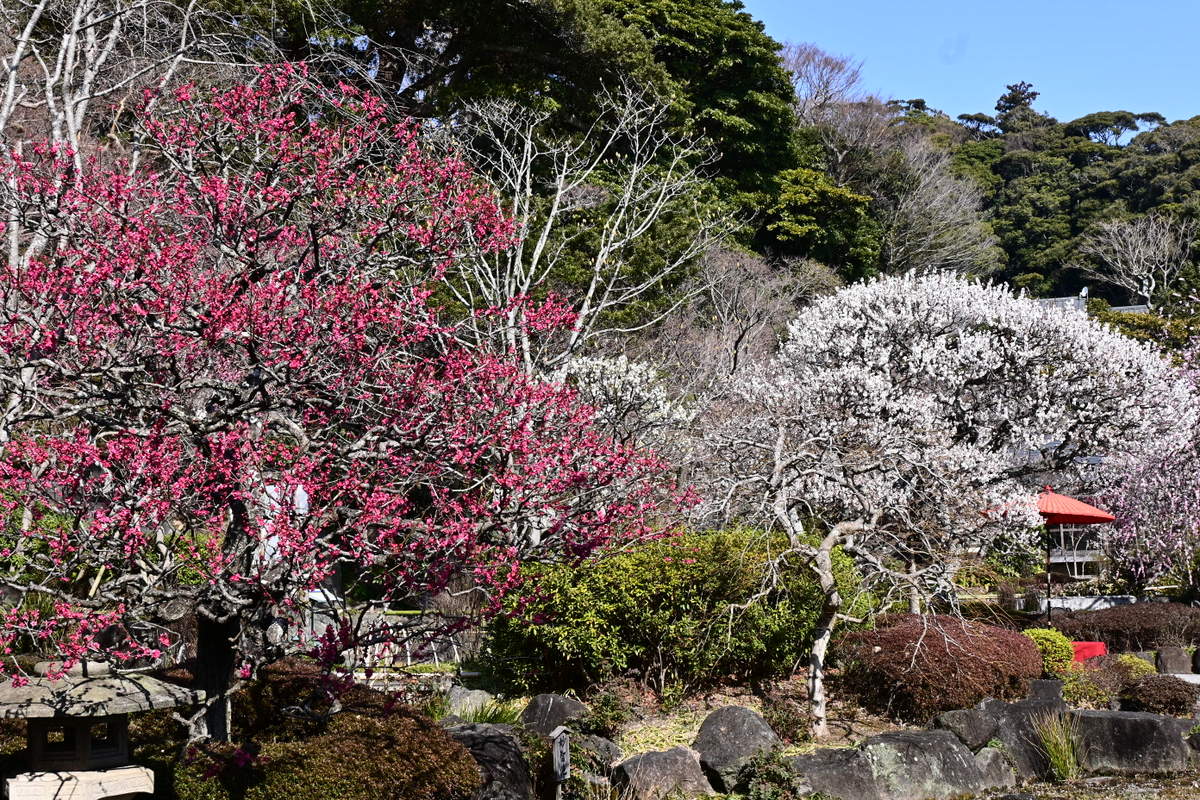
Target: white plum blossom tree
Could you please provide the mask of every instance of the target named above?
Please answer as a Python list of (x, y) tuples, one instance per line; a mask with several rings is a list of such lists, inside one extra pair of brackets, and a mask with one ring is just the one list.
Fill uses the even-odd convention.
[(783, 530), (791, 543), (778, 562), (810, 568), (825, 594), (810, 662), (810, 687), (817, 735), (825, 734), (824, 660), (835, 627), (845, 616), (832, 571), (832, 554), (839, 546), (856, 559), (866, 579), (881, 591), (900, 590), (927, 598), (945, 589), (956, 559), (1005, 535), (1030, 531), (1037, 525), (1034, 488), (1050, 478), (1090, 490), (1105, 483), (1107, 474), (1148, 450), (1184, 438), (1196, 419), (1196, 404), (1188, 384), (1161, 354), (1075, 312), (1043, 306), (999, 286), (975, 283), (944, 273), (890, 277), (849, 287), (810, 306), (792, 324), (779, 354), (759, 369), (733, 377), (737, 407), (711, 433), (708, 513)]

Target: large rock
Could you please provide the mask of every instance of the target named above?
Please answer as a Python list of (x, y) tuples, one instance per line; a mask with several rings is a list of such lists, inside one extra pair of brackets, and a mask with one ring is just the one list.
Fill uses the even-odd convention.
[(1063, 702), (1063, 681), (1055, 679), (1035, 679), (1029, 681), (1028, 699), (1056, 702)]
[(633, 756), (620, 763), (614, 770), (612, 782), (622, 792), (620, 796), (629, 800), (673, 800), (677, 797), (690, 798), (715, 794), (701, 768), (699, 754), (689, 748), (676, 747), (666, 751), (644, 753)]
[(701, 764), (715, 789), (724, 792), (732, 792), (743, 785), (742, 775), (744, 768), (755, 756), (775, 748), (779, 743), (779, 738), (761, 716), (753, 710), (737, 706), (726, 706), (711, 713), (704, 721), (692, 746), (699, 753)]
[(585, 715), (588, 708), (578, 700), (557, 694), (539, 694), (532, 698), (522, 714), (521, 720), (526, 727), (544, 736), (548, 736), (553, 730)]
[[(986, 776), (977, 760), (955, 735), (945, 730), (929, 731), (906, 731), (869, 737), (855, 749), (826, 749), (788, 759), (789, 765), (814, 791), (841, 800), (947, 800), (1012, 785), (1012, 773), (996, 769)], [(984, 758), (990, 767), (990, 756)]]
[(1048, 761), (1041, 747), (1034, 726), (1034, 720), (1047, 714), (1063, 713), (1068, 709), (1064, 702), (1058, 701), (1029, 699), (1011, 703), (990, 699), (984, 701), (977, 707), (996, 721), (996, 728), (993, 735), (1003, 746), (1003, 750), (1015, 770), (1019, 781), (1048, 777), (1051, 773)]
[(1187, 674), (1192, 672), (1192, 659), (1190, 655), (1183, 647), (1161, 647), (1157, 653), (1157, 668), (1159, 673), (1178, 674)]
[(1193, 750), (1186, 741), (1195, 721), (1138, 712), (1102, 711), (1071, 711), (1071, 715), (1078, 721), (1083, 746), (1082, 766), (1086, 772), (1116, 775), (1147, 774), (1168, 774), (1188, 769)]
[(571, 738), (571, 746), (573, 750), (577, 750), (585, 754), (599, 767), (606, 769), (611, 768), (622, 759), (622, 752), (619, 746), (607, 738), (595, 735), (583, 735)]
[(994, 714), (985, 712), (981, 707), (961, 709), (941, 713), (935, 720), (935, 727), (953, 732), (970, 751), (977, 751), (985, 746), (994, 736), (998, 726), (998, 722)]
[(510, 726), (486, 724), (467, 724), (446, 728), (447, 732), (467, 749), (479, 766), (484, 785), (472, 800), (534, 800), (534, 790), (530, 772), (521, 748)]
[(823, 748), (787, 759), (788, 766), (815, 792), (841, 800), (881, 800), (868, 760), (862, 750), (855, 748)]
[(451, 687), (447, 694), (447, 701), (450, 714), (462, 717), (467, 717), (479, 711), (495, 699), (493, 695), (483, 690), (473, 690), (456, 685)]
[(974, 759), (983, 776), (985, 783), (994, 788), (1002, 789), (1011, 788), (1016, 785), (1016, 777), (1015, 772), (1002, 751), (992, 747), (984, 747), (975, 754)]

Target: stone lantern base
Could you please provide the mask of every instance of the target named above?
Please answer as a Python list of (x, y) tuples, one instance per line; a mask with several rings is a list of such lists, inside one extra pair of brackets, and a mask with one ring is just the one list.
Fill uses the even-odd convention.
[(141, 766), (128, 766), (105, 770), (75, 771), (23, 773), (7, 781), (7, 800), (125, 800), (140, 794), (152, 794), (154, 787), (154, 778), (151, 770)]

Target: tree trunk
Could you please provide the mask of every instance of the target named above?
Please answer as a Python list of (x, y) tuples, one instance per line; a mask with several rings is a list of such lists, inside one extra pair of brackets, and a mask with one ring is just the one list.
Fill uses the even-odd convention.
[(829, 735), (827, 716), (827, 700), (824, 683), (826, 656), (841, 609), (842, 601), (834, 575), (832, 554), (833, 548), (841, 532), (836, 529), (821, 541), (812, 565), (823, 594), (823, 602), (814, 633), (814, 639), (810, 655), (808, 685), (813, 716), (812, 731), (815, 738), (822, 738)]
[(201, 614), (197, 616), (197, 640), (194, 672), (196, 688), (203, 690), (206, 694), (209, 704), (203, 716), (198, 734), (203, 738), (224, 742), (229, 741), (231, 732), (229, 690), (232, 684), (236, 665), (236, 652), (233, 643), (239, 633), (239, 623), (236, 617), (224, 622), (213, 621)]

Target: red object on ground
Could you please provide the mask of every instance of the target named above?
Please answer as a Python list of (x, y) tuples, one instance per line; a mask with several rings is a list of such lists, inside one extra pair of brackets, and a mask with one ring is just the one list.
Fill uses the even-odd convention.
[(1055, 493), (1048, 486), (1038, 495), (1037, 508), (1048, 524), (1092, 524), (1112, 522), (1116, 517), (1109, 513), (1070, 497)]
[(1105, 642), (1085, 641), (1071, 642), (1074, 649), (1074, 662), (1081, 662), (1091, 658), (1109, 654)]

